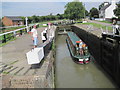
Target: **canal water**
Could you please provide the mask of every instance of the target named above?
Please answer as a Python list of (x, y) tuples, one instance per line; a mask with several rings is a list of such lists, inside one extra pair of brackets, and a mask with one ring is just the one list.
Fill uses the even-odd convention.
[(56, 58), (55, 65), (56, 63), (55, 74), (55, 84), (56, 88), (115, 88), (115, 86), (111, 79), (110, 78), (100, 67), (95, 64), (96, 63), (92, 61), (92, 62), (86, 65), (81, 65), (77, 64), (74, 62), (73, 61), (70, 55), (66, 42), (66, 35), (60, 35), (57, 37), (56, 44)]

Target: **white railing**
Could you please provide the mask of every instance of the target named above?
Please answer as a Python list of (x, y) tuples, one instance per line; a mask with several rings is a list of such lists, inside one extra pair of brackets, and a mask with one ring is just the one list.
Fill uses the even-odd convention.
[(0, 27), (0, 29), (8, 28), (17, 27), (26, 26), (24, 25), (18, 25), (20, 26), (16, 25), (14, 26), (10, 26)]
[(17, 30), (7, 32), (5, 33), (0, 34), (0, 36), (2, 36), (10, 33), (14, 33), (21, 30), (28, 28), (26, 26), (25, 28), (15, 29)]
[[(11, 31), (0, 34), (0, 39), (1, 37), (0, 41), (4, 42), (3, 43), (8, 41), (6, 39), (13, 37), (14, 37), (19, 34), (21, 35), (26, 32), (26, 33), (30, 31), (30, 28), (31, 30), (34, 24), (31, 24), (30, 26), (18, 29)], [(13, 35), (7, 38), (6, 37), (7, 34), (11, 34), (9, 33), (13, 33)], [(38, 26), (40, 24), (35, 24)], [(19, 31), (20, 31), (19, 33), (15, 33)], [(4, 37), (2, 37), (3, 35)], [(3, 38), (3, 40), (1, 39)], [(26, 31), (23, 31), (24, 30)]]

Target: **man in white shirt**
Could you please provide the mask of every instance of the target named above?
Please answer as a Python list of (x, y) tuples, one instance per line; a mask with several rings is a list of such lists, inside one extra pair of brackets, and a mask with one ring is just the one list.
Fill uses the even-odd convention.
[(34, 48), (36, 48), (38, 43), (38, 35), (36, 27), (36, 25), (34, 25), (32, 30), (31, 31), (33, 41), (34, 40), (33, 44), (34, 42)]

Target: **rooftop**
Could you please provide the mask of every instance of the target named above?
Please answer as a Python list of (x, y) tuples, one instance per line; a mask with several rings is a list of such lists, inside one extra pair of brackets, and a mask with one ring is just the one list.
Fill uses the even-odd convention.
[(16, 21), (19, 20), (24, 20), (19, 16), (6, 16), (6, 17), (11, 19), (12, 20)]
[(104, 10), (110, 6), (112, 4), (107, 4), (109, 5), (104, 6), (100, 9), (101, 10), (99, 11)]

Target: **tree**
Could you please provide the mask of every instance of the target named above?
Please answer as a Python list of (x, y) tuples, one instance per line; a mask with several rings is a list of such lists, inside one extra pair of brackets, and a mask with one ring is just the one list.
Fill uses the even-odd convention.
[(120, 2), (119, 4), (118, 2), (117, 7), (114, 11), (114, 14), (120, 18)]
[(2, 21), (3, 18), (0, 18), (0, 27), (4, 27), (5, 26)]
[(34, 23), (32, 21), (32, 17), (28, 17), (28, 24), (30, 23)]
[(57, 19), (63, 19), (63, 15), (58, 13), (57, 16), (56, 14)]
[(39, 20), (38, 16), (34, 15), (32, 17), (33, 23), (39, 22)]
[(25, 25), (26, 22), (26, 17), (21, 16), (21, 17), (24, 22)]
[(66, 4), (65, 7), (64, 16), (68, 19), (80, 19), (84, 17), (84, 14), (85, 8), (82, 3), (83, 2), (70, 2)]
[(90, 18), (94, 17), (92, 18), (98, 18), (99, 17), (99, 13), (98, 9), (93, 7), (90, 11)]
[(89, 13), (86, 9), (85, 11), (85, 15), (88, 16), (89, 16)]
[(99, 11), (104, 5), (104, 3), (101, 3), (99, 6)]

